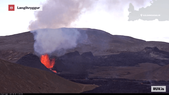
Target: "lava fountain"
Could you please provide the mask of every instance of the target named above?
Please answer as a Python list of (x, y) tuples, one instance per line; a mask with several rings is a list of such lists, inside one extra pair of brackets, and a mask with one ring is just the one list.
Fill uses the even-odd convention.
[(55, 61), (54, 57), (51, 61), (49, 58), (48, 54), (44, 54), (46, 55), (41, 55), (41, 63), (49, 69), (55, 73), (57, 73), (57, 71), (53, 70), (52, 69), (55, 63)]

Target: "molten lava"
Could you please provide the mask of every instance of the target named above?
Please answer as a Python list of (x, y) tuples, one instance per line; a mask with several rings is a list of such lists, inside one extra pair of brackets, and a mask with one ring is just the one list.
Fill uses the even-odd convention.
[(50, 61), (49, 57), (46, 53), (45, 55), (41, 55), (41, 63), (49, 69), (55, 73), (58, 73), (54, 70), (52, 70), (53, 67), (55, 63), (55, 59), (54, 58)]

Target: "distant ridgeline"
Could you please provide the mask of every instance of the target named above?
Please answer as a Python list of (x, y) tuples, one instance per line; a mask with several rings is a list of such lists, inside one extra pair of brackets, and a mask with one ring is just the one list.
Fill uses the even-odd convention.
[(158, 19), (160, 21), (168, 21), (169, 19), (169, 13), (168, 9), (169, 11), (169, 5), (168, 7), (169, 3), (169, 0), (153, 0), (153, 2), (151, 2), (151, 5), (145, 8), (141, 8), (137, 11), (138, 10), (134, 10), (134, 6), (130, 3), (128, 11), (129, 11), (129, 16), (127, 17), (129, 17), (128, 21), (132, 21), (140, 19), (143, 20), (149, 20), (147, 21)]

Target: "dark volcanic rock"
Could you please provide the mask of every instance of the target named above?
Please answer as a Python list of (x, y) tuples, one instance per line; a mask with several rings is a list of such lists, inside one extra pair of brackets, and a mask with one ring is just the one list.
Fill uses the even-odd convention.
[(88, 59), (80, 55), (78, 51), (74, 51), (76, 52), (71, 52), (62, 56), (57, 58), (55, 62), (56, 63), (54, 67), (53, 66), (53, 70), (55, 70), (61, 72), (69, 72), (69, 74), (77, 76), (78, 75), (86, 75), (84, 76), (85, 78), (87, 73), (86, 71), (90, 66), (90, 62), (87, 60)]
[(149, 53), (154, 51), (155, 52), (160, 52), (160, 50), (156, 47), (145, 47), (143, 51), (144, 51)]
[[(152, 92), (151, 91), (151, 86), (164, 85), (166, 86), (166, 93), (168, 93), (169, 91), (169, 82), (167, 81), (154, 81), (151, 83), (148, 81), (135, 80), (121, 79), (91, 79), (87, 80), (72, 80), (75, 82), (90, 84), (96, 84), (100, 86), (90, 91), (82, 92), (85, 93), (154, 93)], [(163, 93), (165, 93), (164, 91)]]
[(162, 51), (160, 50), (156, 47), (147, 47), (141, 51), (137, 52), (122, 52), (118, 54), (109, 55), (105, 56), (101, 56), (96, 58), (98, 60), (95, 60), (95, 65), (102, 66), (108, 66), (106, 65), (113, 66), (134, 66), (139, 64), (140, 63), (146, 63), (144, 62), (154, 63), (160, 65), (165, 65), (169, 64), (169, 53), (167, 52)]
[(77, 51), (73, 52), (67, 53), (62, 57), (71, 57), (80, 56), (79, 52)]
[(92, 53), (93, 52), (84, 52), (86, 53), (82, 53), (81, 56), (84, 57), (89, 58), (93, 58), (94, 57)]
[[(89, 66), (88, 63), (91, 63), (87, 61), (86, 58), (81, 56), (78, 51), (74, 51), (76, 52), (72, 52), (64, 55), (65, 56), (59, 57), (54, 57), (56, 58), (54, 68), (53, 66), (53, 70), (56, 70), (58, 72), (67, 72), (65, 73), (67, 74), (63, 73), (63, 76), (77, 77), (78, 75), (78, 78), (86, 78), (88, 74), (87, 75), (87, 71), (86, 71)], [(38, 56), (31, 54), (27, 54), (29, 55), (26, 55), (17, 61), (16, 63), (27, 66), (37, 68), (43, 70), (47, 70), (45, 71), (53, 72), (47, 68), (40, 62), (40, 58)]]
[[(62, 76), (66, 78), (87, 78), (88, 74), (88, 70), (92, 69), (93, 66), (134, 66), (138, 65), (142, 63), (152, 63), (160, 65), (160, 66), (169, 64), (169, 53), (167, 52), (162, 51), (155, 47), (147, 47), (141, 51), (137, 52), (122, 52), (118, 54), (114, 54), (105, 56), (93, 56), (92, 52), (86, 52), (80, 55), (78, 51), (68, 53), (62, 56), (58, 57), (56, 57), (55, 64), (53, 68), (53, 70), (56, 70)], [(46, 68), (43, 64), (42, 65), (38, 56), (32, 54), (28, 54), (17, 61), (18, 64), (22, 64), (23, 65), (41, 69), (44, 70), (50, 71), (50, 70)], [(67, 77), (68, 76), (70, 77)]]
[(96, 84), (100, 84), (101, 86), (94, 89), (93, 90), (84, 92), (85, 93), (151, 93), (151, 87), (149, 86), (140, 84), (134, 81), (118, 80), (98, 80), (97, 82), (96, 80)]
[(88, 74), (87, 70), (91, 68), (94, 58), (93, 54), (90, 52), (83, 53), (81, 56), (78, 51), (74, 51), (76, 52), (71, 52), (64, 55), (60, 57), (59, 57), (55, 60), (55, 64), (53, 68), (53, 70), (57, 70), (56, 71), (61, 73), (59, 75), (65, 78), (71, 79), (76, 78), (83, 78), (83, 79), (87, 77), (88, 75)]
[[(135, 66), (141, 63), (152, 63), (160, 65), (165, 65), (169, 64), (169, 53), (160, 50), (156, 47), (146, 47), (146, 48), (139, 52), (122, 52), (119, 54), (115, 54), (104, 56), (93, 56), (92, 52), (86, 52), (80, 55), (78, 51), (68, 53), (60, 57), (57, 57), (55, 61), (55, 66), (54, 64), (53, 70), (55, 70), (59, 72), (69, 72), (69, 74), (87, 74), (87, 70), (94, 66)], [(28, 54), (17, 61), (17, 63), (28, 66), (38, 68), (44, 70), (50, 71), (50, 70), (46, 68), (43, 64), (42, 65), (38, 56), (32, 54)]]
[(36, 68), (47, 71), (52, 72), (52, 71), (47, 68), (40, 62), (40, 58), (37, 56), (33, 54), (28, 54), (24, 56), (16, 62), (16, 63), (27, 66), (31, 67)]
[[(160, 58), (169, 58), (169, 52), (164, 51), (160, 50), (156, 47), (146, 47), (141, 51), (147, 54), (149, 54), (149, 56), (157, 58), (159, 59)], [(155, 56), (155, 55), (156, 55), (157, 56)], [(153, 55), (154, 55), (154, 56), (153, 56)]]

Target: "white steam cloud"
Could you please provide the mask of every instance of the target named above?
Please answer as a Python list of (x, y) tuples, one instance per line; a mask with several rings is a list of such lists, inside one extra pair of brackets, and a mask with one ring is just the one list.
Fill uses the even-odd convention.
[[(35, 51), (37, 55), (50, 54), (59, 56), (64, 54), (67, 49), (70, 49), (76, 47), (77, 44), (82, 42), (86, 40), (87, 38), (87, 36), (84, 32), (83, 36), (82, 33), (80, 33), (77, 29), (67, 28), (60, 28), (58, 29), (38, 29), (40, 30), (31, 31), (34, 35), (35, 42), (34, 45), (34, 51)], [(55, 54), (51, 54), (53, 53), (55, 52)]]

